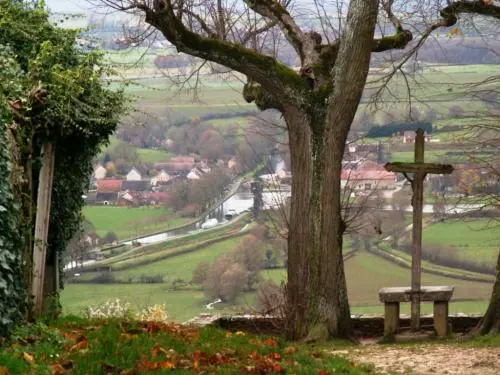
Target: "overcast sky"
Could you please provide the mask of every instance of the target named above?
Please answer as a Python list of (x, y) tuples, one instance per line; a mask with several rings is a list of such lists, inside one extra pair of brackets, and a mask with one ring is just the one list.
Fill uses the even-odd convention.
[(52, 11), (57, 12), (79, 12), (87, 10), (91, 7), (85, 0), (45, 0), (46, 4)]

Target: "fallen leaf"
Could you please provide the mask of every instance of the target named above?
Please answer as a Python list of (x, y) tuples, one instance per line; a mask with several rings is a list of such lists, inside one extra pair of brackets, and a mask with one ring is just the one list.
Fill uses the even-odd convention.
[(278, 360), (277, 361), (281, 360), (281, 355), (279, 354), (280, 353), (274, 352), (270, 354), (269, 355), (268, 357), (274, 360)]
[(232, 336), (232, 332), (227, 332), (225, 336), (227, 338), (233, 337)]
[(331, 375), (330, 372), (329, 372), (325, 370), (322, 370), (318, 372), (318, 375)]
[(5, 367), (0, 367), (0, 375), (9, 375), (9, 372), (7, 368)]
[(77, 331), (73, 331), (69, 332), (63, 332), (62, 334), (65, 339), (65, 340), (70, 341), (74, 341), (74, 342), (78, 341), (79, 338), (83, 336), (82, 335), (81, 332)]
[(140, 367), (143, 369), (147, 370), (168, 369), (174, 369), (176, 368), (176, 364), (172, 361), (168, 361), (154, 362), (150, 361), (145, 358), (143, 358), (140, 363)]
[(174, 362), (170, 361), (161, 361), (163, 362), (159, 362), (158, 365), (160, 369), (174, 369), (176, 368), (176, 364)]
[(263, 341), (264, 346), (265, 345), (271, 347), (277, 347), (277, 345), (278, 345), (276, 340), (271, 338), (269, 338)]
[(241, 331), (237, 331), (235, 335), (238, 336), (245, 336), (246, 334), (245, 332)]
[(273, 372), (278, 373), (284, 373), (285, 371), (285, 369), (281, 366), (282, 365), (278, 363), (274, 363), (273, 366)]
[(162, 353), (168, 356), (169, 354), (170, 353), (166, 350), (162, 348), (157, 344), (153, 347), (152, 351), (152, 355), (154, 359), (155, 358), (162, 354)]
[(56, 364), (51, 366), (51, 375), (64, 375), (66, 374), (66, 370), (60, 364)]
[(34, 363), (34, 356), (26, 352), (23, 352), (23, 356), (24, 360), (25, 360), (31, 365), (35, 364)]
[(292, 354), (297, 352), (299, 350), (295, 347), (293, 346), (289, 346), (284, 350), (285, 354)]
[(258, 352), (254, 351), (250, 353), (249, 356), (252, 360), (256, 361), (256, 360), (260, 359), (260, 356), (256, 353)]
[(88, 341), (86, 337), (84, 336), (80, 336), (76, 344), (70, 347), (69, 351), (72, 352), (77, 351), (84, 350), (88, 348)]

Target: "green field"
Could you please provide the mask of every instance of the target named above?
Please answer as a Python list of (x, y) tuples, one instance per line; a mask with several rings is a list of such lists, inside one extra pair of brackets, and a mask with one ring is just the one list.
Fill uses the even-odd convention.
[(170, 156), (169, 155), (167, 151), (158, 149), (152, 149), (138, 148), (137, 152), (142, 161), (154, 164), (155, 163), (162, 162), (166, 162), (168, 161)]
[(423, 244), (437, 244), (447, 246), (453, 246), (456, 250), (458, 259), (469, 259), (481, 264), (485, 263), (490, 264), (495, 264), (500, 247), (500, 229), (494, 224), (485, 219), (468, 222), (448, 221), (436, 224), (426, 228), (423, 233)]
[(99, 206), (84, 206), (83, 213), (85, 217), (94, 227), (97, 233), (102, 236), (108, 232), (112, 232), (116, 233), (120, 240), (139, 236), (174, 227), (181, 225), (188, 220), (179, 218), (174, 215), (171, 210), (166, 207), (153, 207), (149, 206), (137, 207), (121, 207)]
[[(169, 291), (168, 284), (123, 284), (107, 285), (67, 284), (62, 294), (62, 302), (65, 313), (79, 313), (86, 305), (102, 303), (110, 299), (119, 298), (131, 302), (132, 307), (139, 308), (148, 304), (165, 303), (173, 318), (184, 321), (204, 311), (203, 305), (210, 302), (200, 290)], [(383, 306), (378, 299), (378, 291), (381, 287), (410, 285), (410, 270), (398, 266), (368, 253), (360, 253), (346, 261), (346, 270), (349, 300), (354, 312), (361, 313), (383, 313)], [(423, 285), (451, 285), (455, 287), (454, 298), (459, 300), (451, 303), (450, 312), (483, 313), (491, 293), (492, 286), (487, 283), (471, 282), (423, 273), (422, 278)], [(179, 276), (184, 279), (190, 279), (192, 271), (199, 261), (213, 259), (218, 254), (232, 250), (232, 247), (222, 247), (212, 246), (195, 253), (187, 254), (158, 263), (158, 269), (154, 264), (147, 266), (148, 273), (154, 270), (159, 273), (168, 269), (172, 276)], [(214, 312), (225, 311), (239, 311), (252, 309), (255, 305), (256, 293), (247, 293), (239, 298), (235, 306), (216, 305)], [(278, 284), (286, 277), (286, 270), (262, 270), (262, 277), (274, 279)], [(423, 312), (431, 312), (431, 306), (427, 304), (423, 307)], [(408, 312), (408, 306), (402, 306), (402, 312)]]
[[(414, 151), (400, 151), (398, 152), (391, 152), (391, 156), (390, 158), (391, 162), (413, 162), (415, 157), (414, 155)], [(437, 151), (425, 151), (425, 162), (436, 162), (440, 161), (444, 151), (439, 150)]]
[[(255, 108), (254, 104), (249, 104), (244, 101), (241, 94), (243, 83), (229, 75), (225, 76), (214, 76), (203, 76), (201, 85), (197, 90), (195, 96), (192, 90), (179, 91), (169, 78), (148, 78), (134, 79), (133, 83), (127, 87), (126, 91), (138, 98), (138, 106), (145, 111), (168, 113), (168, 120), (197, 116), (209, 113), (225, 112)], [(476, 98), (466, 97), (460, 93), (464, 90), (463, 84), (482, 81), (488, 77), (500, 73), (500, 67), (492, 65), (472, 65), (470, 66), (439, 66), (426, 68), (423, 74), (416, 75), (411, 82), (412, 97), (417, 98), (416, 106), (423, 114), (431, 106), (438, 114), (438, 118), (446, 118), (450, 106), (461, 105), (465, 111), (472, 112), (484, 110), (484, 104)], [(378, 111), (375, 117), (375, 121), (381, 121), (384, 111), (398, 112), (403, 114), (407, 112), (407, 106), (406, 102), (408, 94), (404, 76), (396, 75), (389, 84), (387, 89), (379, 99)], [(375, 81), (381, 77), (379, 75), (369, 76), (368, 82), (360, 109), (366, 108), (372, 101), (372, 95), (381, 85)], [(156, 55), (146, 55), (141, 73), (152, 68), (151, 62)], [(133, 52), (131, 60), (139, 58), (139, 52)], [(456, 119), (457, 124), (463, 120)], [(116, 55), (121, 59), (121, 54)], [(466, 122), (471, 123), (469, 118)]]
[[(373, 306), (378, 304), (378, 290), (383, 287), (410, 285), (411, 277), (411, 270), (400, 267), (386, 260), (365, 252), (361, 252), (346, 261), (345, 265), (349, 299), (352, 306)], [(489, 298), (491, 294), (491, 285), (487, 283), (482, 283), (462, 280), (429, 274), (424, 272), (422, 275), (422, 285), (455, 285), (454, 298), (463, 299), (472, 299), (485, 300)], [(286, 270), (267, 270), (263, 272), (263, 276), (271, 279), (279, 284), (286, 276)]]

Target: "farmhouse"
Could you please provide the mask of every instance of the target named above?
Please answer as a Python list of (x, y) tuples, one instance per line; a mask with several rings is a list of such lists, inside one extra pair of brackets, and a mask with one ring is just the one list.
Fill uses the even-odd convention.
[(380, 190), (389, 189), (394, 189), (396, 185), (397, 177), (395, 173), (386, 171), (383, 166), (373, 162), (366, 162), (354, 169), (342, 169), (341, 182), (343, 187), (349, 185), (354, 190), (362, 190), (367, 191), (376, 189)]
[(97, 181), (97, 190), (96, 201), (101, 203), (108, 204), (114, 202), (118, 199), (118, 193), (122, 190), (123, 182), (122, 180), (114, 178), (108, 179), (102, 179)]

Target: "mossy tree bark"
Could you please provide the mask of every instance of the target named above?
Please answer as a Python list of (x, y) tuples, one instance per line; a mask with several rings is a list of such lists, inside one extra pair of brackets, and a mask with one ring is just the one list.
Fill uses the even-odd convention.
[[(229, 32), (232, 26), (223, 24), (231, 12), (212, 20), (203, 15), (203, 4), (199, 8), (183, 8), (184, 2), (174, 2), (170, 0), (134, 1), (101, 0), (106, 4), (125, 11), (137, 9), (143, 12), (146, 22), (158, 30), (181, 52), (220, 64), (246, 75), (248, 82), (243, 89), (243, 97), (249, 102), (254, 102), (262, 110), (272, 108), (281, 111), (287, 124), (291, 157), (292, 195), (288, 233), (288, 267), (286, 335), (290, 340), (317, 335), (325, 337), (347, 337), (351, 333), (350, 316), (342, 254), (342, 241), (345, 225), (341, 213), (341, 163), (347, 136), (365, 85), (371, 53), (404, 48), (412, 39), (412, 33), (404, 28), (391, 11), (392, 1), (383, 3), (382, 7), (395, 27), (395, 35), (373, 38), (379, 7), (379, 0), (350, 0), (348, 14), (339, 39), (323, 44), (321, 35), (315, 32), (304, 32), (286, 8), (286, 3), (270, 0), (243, 0), (248, 7), (269, 23), (260, 28), (250, 28), (240, 40)], [(265, 55), (248, 46), (253, 35), (277, 26), (301, 59), (300, 73), (296, 72), (273, 57)], [(441, 26), (450, 26), (456, 23), (456, 12), (473, 12), (470, 7), (448, 7), (441, 12), (442, 20), (429, 28), (428, 33)]]

